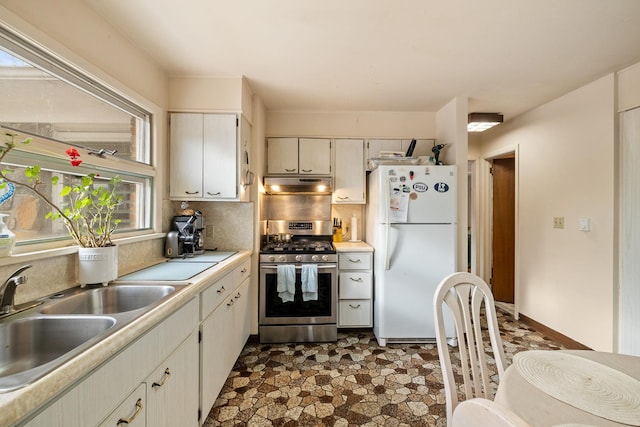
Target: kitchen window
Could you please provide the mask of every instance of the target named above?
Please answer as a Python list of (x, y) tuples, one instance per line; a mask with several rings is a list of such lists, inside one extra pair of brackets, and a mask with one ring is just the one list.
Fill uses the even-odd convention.
[[(43, 182), (50, 183), (49, 176), (59, 174), (61, 185), (80, 174), (97, 173), (100, 179), (118, 175), (123, 179), (118, 188), (124, 198), (117, 215), (121, 220), (116, 233), (141, 234), (151, 231), (153, 182), (156, 173), (150, 162), (151, 137), (150, 132), (152, 114), (116, 91), (83, 72), (65, 60), (22, 37), (8, 28), (0, 27), (0, 131), (17, 135), (15, 142), (32, 137), (32, 143), (25, 147), (18, 143), (2, 166), (14, 169), (13, 178), (23, 177), (24, 166), (39, 164), (42, 168)], [(49, 207), (29, 190), (17, 187), (14, 196), (0, 205), (0, 213), (10, 214), (5, 223), (16, 233), (18, 246), (52, 242), (54, 246), (63, 246), (71, 241), (62, 222), (44, 218)], [(72, 167), (64, 154), (69, 145), (81, 149), (83, 164), (79, 167)], [(61, 190), (50, 185), (42, 188), (54, 200)]]

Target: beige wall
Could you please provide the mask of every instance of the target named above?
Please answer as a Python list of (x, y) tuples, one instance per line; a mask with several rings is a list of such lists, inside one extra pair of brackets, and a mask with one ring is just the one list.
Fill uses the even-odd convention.
[(636, 64), (618, 72), (618, 111), (622, 112), (640, 106), (640, 63)]
[(325, 112), (267, 111), (265, 136), (301, 136), (342, 137), (381, 138), (426, 139), (435, 138), (435, 113), (423, 112)]
[[(481, 139), (479, 150), (484, 157), (518, 148), (518, 245), (516, 303), (520, 312), (596, 350), (613, 350), (615, 337), (616, 295), (614, 248), (615, 140), (615, 83), (613, 75), (608, 75), (585, 86), (501, 125)], [(578, 222), (581, 217), (591, 218), (592, 232), (579, 231)], [(565, 218), (565, 229), (553, 229), (552, 222), (557, 215)]]

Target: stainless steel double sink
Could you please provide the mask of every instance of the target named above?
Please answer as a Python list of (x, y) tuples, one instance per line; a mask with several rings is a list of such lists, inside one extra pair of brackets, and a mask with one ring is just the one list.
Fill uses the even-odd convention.
[(62, 293), (43, 298), (41, 304), (24, 312), (7, 317), (0, 321), (0, 393), (15, 390), (31, 383), (55, 369), (115, 332), (136, 318), (156, 307), (186, 287), (187, 283), (175, 284), (143, 284), (137, 282), (133, 284), (121, 283), (98, 288), (75, 288)]

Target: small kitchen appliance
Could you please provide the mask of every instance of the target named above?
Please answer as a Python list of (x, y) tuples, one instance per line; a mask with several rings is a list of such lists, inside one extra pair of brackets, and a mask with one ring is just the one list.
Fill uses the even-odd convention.
[[(325, 342), (337, 340), (337, 254), (331, 242), (331, 233), (332, 229), (330, 221), (307, 221), (269, 220), (260, 253), (259, 320), (260, 343), (292, 342)], [(291, 270), (290, 279), (295, 288), (290, 299), (283, 298), (279, 291), (279, 277), (285, 265)], [(305, 273), (310, 269), (317, 272), (317, 295), (313, 298), (305, 298), (303, 285)]]
[(204, 221), (203, 214), (199, 211), (195, 211), (194, 215), (181, 215), (172, 217), (172, 230), (167, 233), (165, 244), (165, 257), (172, 258), (191, 256), (204, 253), (204, 243), (203, 239)]

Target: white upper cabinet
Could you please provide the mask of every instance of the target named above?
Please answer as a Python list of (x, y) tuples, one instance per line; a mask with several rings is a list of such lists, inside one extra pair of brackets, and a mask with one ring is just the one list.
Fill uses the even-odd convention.
[(298, 174), (298, 138), (269, 138), (267, 142), (267, 174)]
[(267, 174), (272, 175), (290, 174), (327, 175), (331, 175), (331, 140), (323, 138), (268, 138), (267, 143)]
[(299, 166), (300, 174), (321, 175), (331, 175), (331, 139), (309, 138), (299, 138)]
[(335, 153), (334, 186), (332, 202), (337, 204), (344, 203), (362, 204), (366, 202), (365, 193), (365, 178), (364, 139), (337, 139), (335, 142)]
[(238, 195), (238, 169), (237, 116), (233, 114), (173, 113), (170, 116), (170, 197), (175, 200), (222, 200), (237, 199)]

